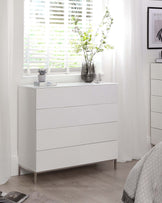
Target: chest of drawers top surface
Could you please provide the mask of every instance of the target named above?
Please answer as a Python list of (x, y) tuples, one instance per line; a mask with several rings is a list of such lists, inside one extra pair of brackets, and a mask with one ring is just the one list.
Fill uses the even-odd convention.
[(52, 84), (48, 86), (48, 85), (39, 86), (35, 86), (31, 84), (24, 85), (20, 85), (20, 87), (26, 87), (35, 89), (54, 88), (70, 87), (76, 87), (95, 86), (111, 85), (118, 85), (118, 83), (111, 83), (107, 82), (93, 83), (95, 82), (89, 83), (79, 82), (75, 82), (73, 83), (57, 83), (53, 85)]

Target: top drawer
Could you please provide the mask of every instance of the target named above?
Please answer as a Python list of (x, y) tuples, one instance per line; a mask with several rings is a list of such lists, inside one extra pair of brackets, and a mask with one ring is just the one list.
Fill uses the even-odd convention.
[(95, 85), (91, 84), (93, 85), (81, 86), (76, 86), (58, 87), (37, 89), (36, 102), (36, 109), (47, 108), (64, 107), (75, 106), (90, 105), (112, 103), (117, 103), (117, 84), (103, 84)]

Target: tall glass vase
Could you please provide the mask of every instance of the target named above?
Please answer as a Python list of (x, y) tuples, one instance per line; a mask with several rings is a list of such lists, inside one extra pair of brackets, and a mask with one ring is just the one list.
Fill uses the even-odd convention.
[(83, 81), (88, 82), (86, 83), (91, 83), (95, 78), (95, 70), (94, 63), (87, 63), (85, 62), (83, 63), (82, 64), (81, 77)]

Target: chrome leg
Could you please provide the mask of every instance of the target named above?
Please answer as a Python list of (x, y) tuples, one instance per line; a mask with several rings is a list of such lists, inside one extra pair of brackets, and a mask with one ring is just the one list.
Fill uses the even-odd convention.
[(22, 175), (21, 174), (21, 168), (22, 167), (18, 166), (18, 176)]
[(37, 174), (38, 173), (34, 172), (34, 184), (37, 184)]
[(116, 171), (117, 167), (117, 159), (115, 159), (116, 160), (113, 160), (114, 164), (114, 168)]

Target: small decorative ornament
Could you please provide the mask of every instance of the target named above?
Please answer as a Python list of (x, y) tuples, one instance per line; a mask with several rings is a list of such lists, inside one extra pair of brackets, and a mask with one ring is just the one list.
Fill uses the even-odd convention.
[(34, 81), (33, 84), (36, 88), (37, 87), (39, 86), (39, 82), (38, 81)]
[(38, 72), (39, 73), (38, 76), (38, 81), (41, 82), (45, 82), (46, 80), (46, 73), (47, 73), (46, 69), (39, 69)]
[(103, 74), (99, 73), (97, 75), (96, 73), (95, 83), (100, 83), (102, 80), (102, 75)]

